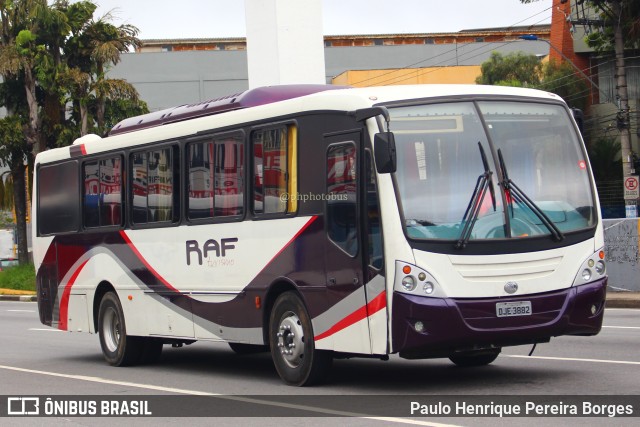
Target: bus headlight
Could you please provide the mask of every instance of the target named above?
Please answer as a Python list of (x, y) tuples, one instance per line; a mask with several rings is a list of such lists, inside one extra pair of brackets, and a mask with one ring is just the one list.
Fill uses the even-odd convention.
[(412, 277), (414, 276), (406, 276), (402, 279), (401, 283), (403, 288), (407, 291), (411, 292), (412, 291), (416, 288), (416, 280)]
[(433, 275), (428, 271), (413, 264), (402, 261), (396, 261), (396, 272), (394, 280), (394, 291), (406, 294), (410, 294), (416, 296), (434, 298), (446, 298), (447, 296), (442, 287)]
[(428, 295), (432, 294), (434, 290), (434, 286), (432, 282), (426, 282), (423, 287), (423, 289), (424, 293)]
[(606, 275), (606, 268), (605, 253), (602, 247), (584, 260), (582, 264), (578, 270), (573, 282), (573, 286), (577, 286), (585, 284), (595, 280), (599, 280)]

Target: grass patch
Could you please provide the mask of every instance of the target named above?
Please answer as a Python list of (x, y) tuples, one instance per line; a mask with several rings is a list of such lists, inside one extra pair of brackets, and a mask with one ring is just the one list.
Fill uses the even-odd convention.
[(3, 269), (0, 273), (0, 288), (28, 291), (35, 291), (35, 286), (36, 282), (34, 266), (30, 264), (15, 266)]

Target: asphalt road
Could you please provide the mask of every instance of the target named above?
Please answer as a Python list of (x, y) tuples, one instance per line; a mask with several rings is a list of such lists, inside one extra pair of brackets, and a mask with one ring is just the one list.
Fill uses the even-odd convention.
[[(123, 397), (164, 395), (175, 396), (213, 396), (226, 407), (237, 405), (242, 414), (255, 415), (257, 409), (271, 408), (278, 414), (286, 413), (289, 418), (271, 418), (257, 417), (216, 419), (216, 425), (253, 425), (257, 426), (320, 425), (437, 425), (441, 424), (475, 426), (506, 425), (636, 425), (639, 418), (529, 418), (412, 417), (408, 408), (406, 417), (381, 418), (367, 415), (383, 402), (401, 395), (416, 395), (425, 399), (445, 395), (465, 396), (476, 395), (507, 399), (500, 396), (561, 396), (606, 395), (615, 401), (620, 395), (639, 395), (640, 385), (640, 309), (607, 309), (603, 331), (596, 337), (560, 337), (537, 347), (533, 355), (529, 357), (530, 346), (505, 349), (497, 361), (488, 367), (466, 369), (458, 368), (447, 360), (409, 361), (394, 357), (387, 361), (361, 359), (337, 360), (326, 385), (303, 388), (288, 387), (279, 380), (268, 354), (237, 356), (223, 343), (199, 343), (181, 348), (166, 347), (158, 365), (115, 369), (107, 365), (102, 357), (97, 336), (56, 331), (39, 323), (36, 303), (0, 302), (0, 396), (99, 396), (110, 395)], [(0, 421), (1, 425), (113, 425), (113, 418), (80, 418), (60, 416), (52, 418), (7, 418)], [(339, 414), (360, 415), (347, 418), (330, 418), (322, 405), (323, 396), (339, 396), (345, 403)], [(157, 426), (158, 418), (126, 418), (126, 424)], [(161, 419), (162, 424), (184, 424), (184, 418), (170, 417)], [(211, 421), (204, 418), (189, 418), (189, 424), (210, 425)], [(258, 405), (239, 396), (249, 396), (260, 401)], [(178, 405), (183, 402), (176, 398), (168, 403)]]

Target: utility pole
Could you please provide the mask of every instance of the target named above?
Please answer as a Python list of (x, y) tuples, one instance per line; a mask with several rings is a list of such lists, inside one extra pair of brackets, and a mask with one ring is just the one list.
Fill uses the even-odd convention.
[(623, 31), (621, 22), (622, 14), (622, 0), (610, 0), (612, 15), (616, 22), (614, 34), (615, 68), (616, 83), (618, 107), (617, 120), (617, 126), (620, 132), (621, 152), (623, 171), (623, 177), (631, 176), (633, 167), (630, 127), (630, 113), (624, 54), (624, 46)]

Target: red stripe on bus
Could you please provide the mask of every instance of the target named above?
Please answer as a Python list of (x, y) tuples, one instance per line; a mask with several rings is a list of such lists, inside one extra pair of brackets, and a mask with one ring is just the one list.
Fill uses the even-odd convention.
[(151, 273), (161, 282), (168, 288), (173, 291), (180, 292), (174, 287), (157, 272), (146, 260), (138, 250), (127, 235), (124, 230), (120, 230), (120, 234), (123, 239), (138, 258)]
[(71, 289), (84, 266), (86, 265), (89, 260), (88, 258), (80, 265), (72, 275), (67, 283), (65, 287), (60, 301), (59, 316), (58, 329), (63, 330), (68, 330), (68, 307), (70, 296)]
[(314, 340), (317, 341), (328, 337), (370, 316), (386, 307), (386, 291), (383, 291), (366, 305), (353, 312), (326, 331), (314, 337)]
[(82, 155), (86, 155), (87, 153), (86, 148), (84, 144), (80, 144), (80, 147)]

